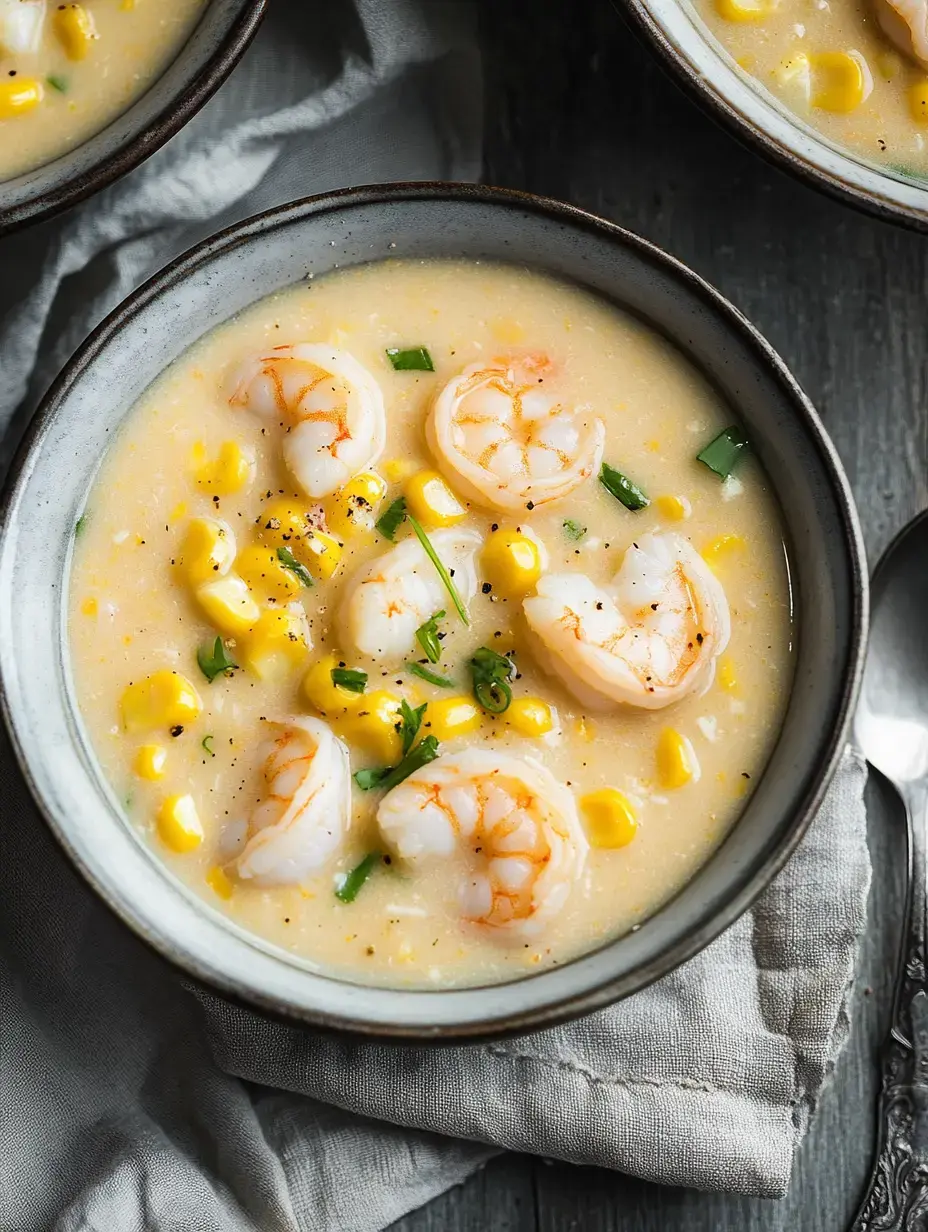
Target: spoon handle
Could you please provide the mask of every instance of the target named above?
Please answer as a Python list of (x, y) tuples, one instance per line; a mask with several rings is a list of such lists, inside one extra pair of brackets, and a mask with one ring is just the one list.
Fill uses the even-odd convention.
[(928, 781), (900, 785), (906, 806), (908, 842), (908, 879), (899, 966), (895, 990), (892, 1027), (883, 1048), (878, 1147), (868, 1189), (850, 1232), (908, 1232), (928, 1227), (928, 989), (926, 985), (926, 835), (928, 831)]

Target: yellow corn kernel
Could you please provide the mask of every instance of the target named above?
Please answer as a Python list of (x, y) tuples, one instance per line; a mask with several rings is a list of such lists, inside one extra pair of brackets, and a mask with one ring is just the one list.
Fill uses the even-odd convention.
[(534, 588), (541, 574), (542, 562), (539, 544), (518, 529), (501, 529), (489, 535), (481, 555), (481, 565), (483, 573), (496, 595), (505, 598), (521, 598)]
[(715, 0), (715, 9), (721, 17), (730, 22), (743, 23), (759, 21), (766, 17), (771, 11), (771, 5), (765, 0)]
[(835, 113), (848, 113), (856, 109), (866, 98), (872, 89), (872, 78), (866, 62), (858, 51), (844, 52), (823, 52), (810, 58), (813, 71), (813, 90), (811, 100), (813, 107)]
[(772, 74), (779, 84), (788, 90), (804, 104), (808, 104), (811, 91), (812, 65), (808, 55), (802, 51), (796, 51), (783, 59), (774, 69)]
[(156, 744), (145, 744), (138, 749), (134, 762), (134, 769), (137, 776), (144, 779), (155, 781), (164, 777), (167, 752), (164, 747)]
[(379, 507), (386, 492), (386, 482), (374, 472), (362, 472), (354, 477), (333, 496), (327, 511), (327, 524), (332, 533), (344, 539), (360, 533), (369, 533), (373, 531)]
[(745, 540), (738, 534), (723, 534), (718, 536), (704, 547), (701, 554), (706, 562), (714, 569), (732, 555), (743, 550), (745, 546)]
[(434, 471), (420, 471), (407, 480), (404, 491), (409, 512), (427, 528), (432, 529), (452, 526), (466, 517), (467, 511), (451, 490), (441, 475)]
[(236, 574), (230, 573), (197, 588), (195, 595), (209, 622), (221, 633), (228, 636), (238, 636), (253, 628), (260, 616), (260, 610), (243, 579)]
[(216, 864), (207, 873), (205, 879), (210, 888), (221, 898), (225, 900), (231, 899), (234, 890), (234, 886), (232, 881), (221, 867)]
[(656, 503), (659, 511), (663, 517), (669, 520), (685, 520), (691, 515), (691, 505), (687, 499), (672, 495), (664, 495), (657, 498)]
[[(199, 486), (213, 495), (230, 495), (239, 491), (250, 483), (255, 473), (255, 463), (253, 455), (233, 439), (221, 443), (217, 456), (213, 459), (205, 458), (196, 468), (196, 481)], [(200, 451), (196, 450), (195, 457), (199, 457)]]
[(519, 322), (510, 318), (496, 318), (490, 324), (490, 329), (493, 336), (498, 342), (513, 345), (522, 342), (525, 338), (525, 329)]
[(407, 459), (393, 459), (382, 462), (381, 466), (388, 483), (399, 483), (415, 472), (416, 468), (414, 463)]
[(745, 72), (753, 74), (756, 69), (756, 56), (750, 53), (746, 53), (737, 57), (735, 62)]
[(910, 113), (917, 124), (928, 124), (928, 75), (917, 81), (908, 89), (908, 98)]
[(300, 563), (308, 566), (311, 558), (306, 551), (305, 542), (312, 531), (308, 518), (307, 508), (294, 499), (286, 498), (277, 498), (268, 503), (257, 522), (259, 535), (264, 542), (275, 548), (286, 547)]
[(193, 684), (180, 673), (164, 668), (126, 687), (122, 695), (121, 706), (123, 725), (128, 732), (140, 732), (162, 728), (166, 729), (191, 723), (197, 719), (202, 708), (201, 700)]
[(638, 825), (635, 809), (623, 793), (614, 788), (605, 788), (582, 796), (580, 801), (585, 817), (585, 829), (592, 847), (616, 849), (626, 846), (635, 838)]
[(358, 745), (367, 753), (381, 763), (388, 765), (399, 761), (402, 756), (402, 724), (399, 698), (385, 690), (374, 691), (357, 696), (357, 704), (347, 715), (341, 723), (340, 730), (347, 740)]
[(333, 536), (323, 531), (310, 529), (306, 534), (301, 545), (308, 570), (318, 580), (327, 580), (332, 577), (338, 568), (342, 558), (343, 550), (342, 544)]
[(222, 520), (210, 517), (201, 517), (190, 520), (180, 551), (180, 562), (191, 585), (198, 586), (227, 574), (235, 558), (236, 550), (234, 534), (230, 526)]
[(731, 658), (727, 655), (722, 657), (718, 664), (717, 675), (717, 679), (720, 687), (726, 691), (735, 693), (738, 689), (738, 681)]
[(261, 615), (257, 623), (242, 639), (240, 652), (246, 665), (262, 680), (283, 680), (293, 669), (304, 663), (310, 648), (307, 638), (308, 632), (304, 613), (298, 604), (280, 609), (267, 609)]
[(200, 845), (204, 837), (203, 828), (192, 796), (188, 794), (170, 796), (164, 800), (158, 811), (157, 818), (158, 833), (162, 841), (175, 852), (182, 853), (190, 852)]
[(85, 599), (81, 605), (81, 611), (85, 616), (94, 617), (98, 615), (98, 600), (92, 596)]
[(470, 733), (478, 729), (482, 722), (481, 709), (467, 696), (441, 698), (430, 703), (424, 717), (424, 722), (429, 734), (434, 735), (441, 743)]
[(658, 773), (661, 784), (665, 789), (679, 789), (699, 776), (699, 764), (694, 750), (690, 741), (674, 729), (664, 727), (659, 736), (656, 753)]
[(54, 20), (54, 30), (69, 59), (77, 61), (84, 59), (88, 53), (92, 42), (98, 37), (92, 15), (82, 4), (72, 3), (58, 6), (55, 11)]
[(9, 119), (30, 112), (43, 101), (44, 88), (39, 79), (20, 77), (0, 82), (0, 120)]
[(254, 544), (242, 550), (236, 560), (236, 570), (251, 590), (264, 602), (286, 603), (301, 591), (303, 585), (293, 570), (284, 567), (274, 548), (261, 544)]
[(185, 501), (179, 501), (173, 508), (170, 513), (169, 518), (171, 522), (178, 522), (186, 516), (189, 507)]
[(505, 712), (504, 717), (506, 723), (521, 735), (528, 737), (540, 737), (552, 731), (554, 724), (552, 709), (546, 702), (539, 698), (529, 697), (522, 697), (513, 700)]
[(331, 672), (342, 663), (335, 654), (330, 653), (322, 656), (311, 664), (303, 680), (303, 693), (312, 706), (324, 715), (338, 714), (359, 708), (364, 695), (355, 693), (333, 683)]

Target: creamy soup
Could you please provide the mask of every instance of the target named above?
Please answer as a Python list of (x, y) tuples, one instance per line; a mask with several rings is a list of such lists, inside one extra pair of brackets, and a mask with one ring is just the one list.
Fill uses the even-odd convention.
[(86, 3), (54, 3), (50, 0), (0, 0), (0, 182), (41, 166), (86, 141), (135, 101), (158, 77), (189, 36), (207, 0), (90, 0)]
[(767, 760), (790, 688), (791, 600), (779, 516), (766, 479), (717, 394), (669, 343), (643, 324), (590, 294), (527, 270), (473, 263), (391, 261), (340, 271), (266, 299), (199, 342), (151, 387), (106, 456), (77, 529), (70, 585), (70, 634), (77, 699), (103, 768), (129, 819), (176, 875), (217, 910), (301, 960), (369, 982), (452, 985), (504, 980), (568, 959), (636, 926), (695, 874), (733, 825)]
[(741, 68), (774, 93), (790, 109), (837, 144), (867, 158), (918, 178), (928, 176), (928, 0), (696, 0), (698, 11)]

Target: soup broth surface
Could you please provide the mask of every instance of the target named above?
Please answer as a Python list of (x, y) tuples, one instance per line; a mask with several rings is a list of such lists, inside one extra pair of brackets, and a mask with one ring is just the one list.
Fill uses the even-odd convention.
[[(198, 342), (156, 382), (133, 411), (103, 462), (77, 533), (70, 583), (70, 639), (76, 695), (99, 761), (128, 818), (172, 872), (217, 910), (297, 959), (360, 981), (413, 986), (455, 986), (507, 980), (577, 956), (638, 925), (689, 880), (725, 837), (762, 772), (781, 722), (791, 680), (789, 585), (779, 516), (765, 474), (749, 456), (725, 482), (695, 457), (735, 416), (674, 346), (638, 320), (584, 291), (529, 270), (489, 264), (405, 260), (344, 269), (265, 299)], [(378, 516), (423, 473), (439, 470), (424, 433), (428, 411), (439, 391), (469, 365), (504, 356), (550, 358), (562, 397), (594, 409), (605, 423), (604, 460), (630, 478), (651, 503), (632, 512), (592, 475), (558, 501), (506, 513), (463, 499), (459, 529), (480, 537), (467, 627), (446, 595), (437, 664), (417, 649), (384, 662), (348, 650), (343, 603), (360, 572), (395, 546), (375, 529), (345, 536), (336, 573), (299, 593), (314, 648), (279, 680), (261, 679), (244, 665), (248, 638), (225, 637), (222, 654), (241, 666), (208, 682), (196, 654), (215, 650), (216, 628), (198, 604), (184, 572), (184, 541), (194, 517), (220, 517), (233, 528), (239, 555), (269, 525), (268, 504), (299, 491), (282, 461), (280, 426), (230, 402), (229, 375), (246, 359), (295, 342), (317, 342), (349, 352), (377, 380), (386, 406), (386, 447), (371, 468), (388, 483)], [(441, 755), (477, 748), (540, 762), (574, 800), (591, 846), (562, 906), (527, 936), (474, 922), (461, 907), (461, 881), (485, 856), (468, 848), (419, 864), (400, 858), (378, 829), (376, 814), (385, 793), (352, 785), (351, 829), (320, 870), (292, 885), (256, 885), (235, 875), (247, 821), (267, 794), (263, 774), (268, 718), (319, 715), (302, 682), (317, 664), (368, 673), (364, 699), (379, 689), (425, 710), (418, 740), (442, 729)], [(709, 561), (731, 608), (731, 636), (709, 688), (664, 709), (590, 709), (568, 691), (528, 633), (521, 597), (508, 598), (489, 582), (484, 553), (496, 534), (526, 530), (547, 549), (547, 573), (572, 573), (608, 585), (631, 545), (649, 533), (680, 535)], [(183, 674), (201, 697), (199, 717), (158, 730), (126, 730), (126, 688), (165, 668)], [(552, 729), (526, 734), (475, 703), (468, 662), (479, 647), (513, 658), (512, 703), (536, 698)], [(204, 837), (191, 851), (172, 850), (158, 821), (165, 799), (188, 794), (195, 803)], [(238, 490), (219, 494), (203, 486), (204, 471), (231, 441), (255, 459), (253, 474)], [(620, 792), (628, 813), (603, 839), (583, 801), (604, 788)], [(478, 712), (459, 736), (429, 718), (450, 697)], [(394, 370), (386, 349), (426, 347), (435, 371)], [(384, 765), (383, 757), (345, 729), (352, 772)], [(353, 901), (341, 901), (346, 876), (370, 854), (372, 861)], [(448, 690), (408, 670), (408, 661), (455, 682)], [(661, 740), (687, 763), (677, 781)], [(412, 537), (409, 524), (398, 524), (396, 543)]]

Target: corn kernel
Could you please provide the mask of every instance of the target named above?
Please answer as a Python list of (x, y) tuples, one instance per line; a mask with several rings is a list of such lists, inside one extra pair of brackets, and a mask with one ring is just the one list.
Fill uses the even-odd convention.
[(202, 825), (192, 796), (185, 794), (171, 796), (164, 800), (158, 811), (157, 818), (158, 833), (162, 841), (175, 852), (182, 853), (190, 852), (200, 845), (204, 837)]
[(236, 559), (236, 570), (254, 594), (263, 602), (286, 603), (301, 591), (302, 584), (292, 569), (285, 568), (274, 549), (266, 545), (255, 544), (243, 549)]
[(534, 588), (542, 572), (541, 550), (537, 542), (522, 532), (514, 529), (499, 529), (488, 537), (481, 556), (482, 571), (497, 595), (504, 598), (521, 598)]
[(201, 586), (196, 590), (195, 595), (209, 622), (221, 633), (228, 636), (237, 636), (249, 631), (259, 620), (260, 610), (243, 580), (236, 574), (230, 573), (225, 576)]
[(91, 596), (83, 601), (81, 605), (81, 611), (85, 616), (92, 617), (96, 617), (99, 609), (98, 601), (95, 597)]
[[(203, 489), (214, 495), (231, 495), (246, 487), (253, 479), (255, 472), (255, 461), (253, 455), (234, 440), (229, 440), (222, 443), (215, 459), (205, 459), (196, 467), (196, 483)], [(195, 457), (200, 456), (197, 450)]]
[(198, 586), (227, 574), (235, 558), (236, 546), (233, 529), (225, 521), (210, 517), (201, 517), (190, 520), (180, 552), (180, 563), (191, 585)]
[(848, 113), (856, 109), (869, 95), (873, 86), (871, 73), (864, 57), (857, 51), (844, 52), (825, 52), (811, 57), (813, 73), (813, 90), (811, 100), (813, 107), (835, 113)]
[(922, 78), (909, 88), (908, 97), (910, 113), (917, 124), (928, 124), (928, 76)]
[(144, 779), (155, 781), (164, 777), (167, 752), (163, 746), (152, 744), (145, 744), (138, 749), (134, 762), (134, 769), (137, 776)]
[(331, 672), (340, 665), (340, 661), (336, 655), (331, 653), (322, 656), (311, 664), (303, 680), (303, 693), (312, 706), (324, 715), (341, 714), (358, 708), (365, 696), (353, 692), (333, 683)]
[(416, 469), (416, 464), (407, 459), (391, 459), (380, 464), (388, 483), (400, 483), (414, 473)]
[(592, 846), (600, 848), (615, 849), (628, 845), (636, 835), (638, 823), (634, 808), (624, 794), (615, 788), (606, 788), (584, 795), (579, 802), (585, 814), (587, 835)]
[(307, 509), (294, 500), (286, 498), (278, 498), (268, 503), (258, 521), (258, 534), (264, 542), (275, 548), (286, 547), (300, 563), (309, 566), (312, 558), (306, 551), (305, 542), (312, 531), (308, 518)]
[(58, 6), (55, 11), (54, 22), (55, 32), (69, 59), (77, 61), (84, 59), (88, 53), (92, 42), (98, 37), (92, 15), (82, 4), (72, 3)]
[(731, 22), (742, 23), (760, 21), (771, 13), (771, 6), (767, 0), (715, 0), (716, 10), (722, 18)]
[(386, 482), (374, 472), (362, 472), (354, 477), (333, 496), (327, 511), (327, 524), (332, 533), (344, 539), (359, 533), (369, 533), (373, 531), (379, 507), (386, 492)]
[(701, 554), (710, 567), (714, 570), (728, 558), (734, 554), (743, 550), (745, 546), (745, 540), (738, 534), (723, 534), (718, 536), (704, 547)]
[(809, 57), (805, 52), (798, 51), (784, 58), (773, 71), (773, 75), (780, 85), (786, 89), (795, 100), (807, 105), (811, 95), (812, 67)]
[(233, 882), (219, 865), (212, 867), (207, 873), (205, 879), (210, 888), (221, 898), (225, 900), (231, 899), (234, 889)]
[(656, 755), (659, 779), (664, 789), (677, 789), (698, 778), (700, 773), (699, 763), (692, 745), (688, 739), (672, 728), (665, 728), (661, 731), (658, 741)]
[(267, 609), (261, 615), (257, 623), (242, 639), (241, 652), (245, 664), (261, 679), (276, 681), (284, 679), (290, 671), (299, 666), (305, 661), (311, 645), (305, 615), (300, 605), (294, 604), (281, 609)]
[(42, 102), (44, 95), (44, 88), (39, 80), (32, 78), (18, 77), (0, 82), (0, 120), (9, 119), (30, 112)]
[(540, 698), (522, 697), (513, 700), (505, 712), (504, 717), (506, 723), (522, 736), (538, 738), (552, 731), (554, 726), (553, 712), (550, 706)]
[(467, 511), (458, 500), (441, 475), (433, 471), (421, 471), (410, 478), (403, 487), (409, 511), (415, 517), (428, 529), (432, 529), (452, 526), (466, 517)]
[(429, 732), (442, 742), (471, 733), (481, 727), (482, 715), (480, 708), (467, 696), (441, 698), (430, 703), (425, 715), (424, 722)]
[(363, 750), (383, 764), (389, 765), (399, 761), (402, 756), (402, 724), (399, 698), (385, 690), (375, 690), (361, 695), (357, 695), (358, 703), (341, 722), (340, 729), (346, 739), (360, 746)]
[(314, 577), (320, 580), (327, 580), (332, 577), (339, 567), (343, 553), (342, 544), (332, 535), (320, 530), (310, 529), (303, 540), (302, 547), (307, 568)]
[(197, 719), (202, 708), (201, 700), (193, 684), (181, 674), (164, 668), (139, 681), (131, 683), (124, 691), (121, 700), (123, 725), (128, 732), (139, 732), (161, 728), (167, 729), (191, 723)]
[(169, 516), (171, 522), (177, 522), (183, 519), (186, 515), (189, 507), (185, 501), (179, 501), (172, 509)]
[(731, 658), (728, 656), (723, 656), (718, 664), (717, 677), (718, 682), (721, 688), (729, 692), (736, 692), (738, 689), (738, 681)]
[(676, 521), (687, 519), (691, 513), (691, 505), (687, 499), (672, 495), (664, 495), (657, 498), (656, 504), (663, 517), (669, 520)]

